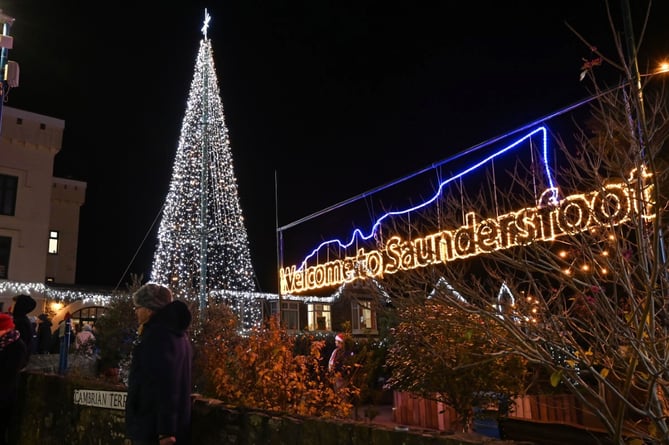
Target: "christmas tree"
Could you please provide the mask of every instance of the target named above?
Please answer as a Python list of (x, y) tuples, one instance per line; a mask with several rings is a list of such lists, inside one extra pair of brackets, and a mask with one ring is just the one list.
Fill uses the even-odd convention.
[[(194, 72), (181, 131), (170, 184), (163, 210), (150, 280), (170, 286), (177, 298), (188, 299), (199, 298), (201, 315), (205, 308), (208, 297), (226, 295), (226, 300), (248, 321), (255, 283), (247, 234), (239, 201), (228, 130), (226, 126), (214, 63), (211, 41), (206, 37), (210, 17), (205, 10), (205, 20)], [(236, 301), (229, 302), (231, 294)]]

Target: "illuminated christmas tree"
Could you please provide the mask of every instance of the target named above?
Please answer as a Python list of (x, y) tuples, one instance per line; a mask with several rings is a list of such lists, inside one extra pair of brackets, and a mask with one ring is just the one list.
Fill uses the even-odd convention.
[[(207, 298), (213, 295), (224, 296), (243, 319), (255, 318), (250, 312), (255, 313), (252, 293), (256, 290), (247, 234), (239, 200), (228, 131), (226, 126), (214, 63), (211, 41), (206, 37), (210, 17), (205, 10), (205, 20), (194, 72), (181, 131), (170, 184), (163, 210), (150, 280), (168, 285), (179, 299), (199, 299), (201, 315), (205, 310)], [(230, 295), (234, 295), (234, 301), (230, 301)]]

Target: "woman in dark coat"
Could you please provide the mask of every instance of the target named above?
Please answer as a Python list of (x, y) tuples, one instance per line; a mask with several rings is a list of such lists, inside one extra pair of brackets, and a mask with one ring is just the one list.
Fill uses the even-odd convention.
[(17, 396), (19, 372), (26, 366), (28, 353), (25, 344), (20, 339), (20, 334), (15, 328), (13, 318), (10, 314), (2, 313), (0, 316), (0, 445), (4, 445), (8, 443), (7, 438), (9, 427), (14, 421)]
[(126, 403), (126, 433), (134, 445), (155, 444), (166, 445), (170, 444), (187, 445), (190, 440), (191, 404), (191, 378), (192, 348), (186, 331), (191, 324), (191, 314), (186, 304), (180, 301), (172, 301), (172, 293), (168, 288), (151, 283), (143, 285), (133, 296), (135, 310), (140, 326), (138, 340), (133, 350), (128, 379), (128, 393)]
[(20, 334), (21, 340), (25, 343), (29, 357), (33, 347), (33, 339), (35, 332), (33, 324), (27, 315), (36, 308), (36, 302), (30, 295), (20, 294), (13, 298), (14, 302), (12, 310), (13, 320), (16, 329)]
[(39, 321), (37, 332), (37, 338), (38, 344), (37, 350), (39, 354), (47, 354), (50, 352), (52, 340), (52, 334), (51, 330), (52, 326), (52, 323), (47, 314), (43, 313), (38, 317)]

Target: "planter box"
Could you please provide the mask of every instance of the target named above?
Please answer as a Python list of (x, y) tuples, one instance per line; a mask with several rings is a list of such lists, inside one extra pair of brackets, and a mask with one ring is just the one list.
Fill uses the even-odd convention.
[(573, 424), (582, 424), (582, 413), (580, 409), (580, 405), (574, 396), (569, 394), (560, 394), (556, 395), (529, 395), (518, 397), (513, 400), (514, 404), (511, 413), (507, 416), (512, 418), (532, 420), (544, 422), (564, 423)]
[(401, 425), (412, 426), (442, 431), (455, 431), (459, 430), (455, 410), (451, 407), (442, 403), (414, 396), (409, 393), (393, 391), (393, 421)]

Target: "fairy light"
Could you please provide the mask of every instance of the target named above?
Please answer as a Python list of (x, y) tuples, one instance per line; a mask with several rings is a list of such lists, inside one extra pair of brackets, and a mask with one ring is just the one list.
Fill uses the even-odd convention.
[[(169, 285), (177, 297), (194, 300), (203, 295), (213, 295), (218, 292), (239, 291), (225, 296), (235, 299), (230, 303), (244, 323), (259, 321), (263, 313), (256, 299), (255, 274), (252, 265), (248, 238), (238, 194), (237, 180), (234, 172), (231, 148), (214, 63), (211, 41), (206, 37), (210, 16), (206, 12), (206, 19), (188, 99), (169, 187), (158, 232), (158, 240), (150, 276), (152, 281)], [(205, 202), (204, 231), (201, 202)], [(203, 165), (207, 166), (203, 175)]]

